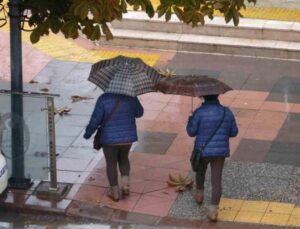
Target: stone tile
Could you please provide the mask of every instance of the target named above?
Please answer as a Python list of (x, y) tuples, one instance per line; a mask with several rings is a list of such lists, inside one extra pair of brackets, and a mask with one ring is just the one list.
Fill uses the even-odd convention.
[(27, 200), (30, 196), (23, 193), (8, 192), (7, 195), (2, 195), (0, 198), (0, 205), (1, 203), (6, 204), (12, 204), (14, 206), (24, 206)]
[(101, 200), (100, 202), (100, 206), (104, 206), (115, 209), (122, 210), (130, 212), (133, 211), (134, 208), (141, 197), (141, 195), (136, 193), (132, 193), (132, 191), (129, 196), (124, 199), (120, 200), (121, 201), (116, 202), (112, 200), (105, 194)]
[(106, 174), (102, 173), (98, 173), (92, 172), (91, 174), (90, 172), (86, 179), (85, 184), (89, 185), (98, 186), (105, 188), (109, 187), (109, 184), (107, 179)]
[(179, 194), (175, 191), (174, 187), (169, 187), (161, 190), (150, 192), (147, 193), (148, 196), (152, 196), (159, 197), (165, 199), (167, 199), (176, 200), (176, 199), (178, 195)]
[(143, 214), (136, 213), (123, 211), (116, 210), (113, 214), (111, 220), (115, 222), (124, 223), (138, 224), (149, 225), (156, 225), (160, 218), (160, 217)]
[(179, 113), (167, 112), (163, 111), (157, 116), (156, 120), (159, 121), (164, 121), (174, 123), (181, 123), (186, 124), (188, 119), (189, 113)]
[(290, 216), (287, 214), (280, 214), (270, 213), (266, 213), (261, 220), (261, 223), (265, 224), (280, 225), (287, 225), (288, 221)]
[(222, 71), (220, 76), (219, 79), (221, 81), (225, 83), (234, 89), (238, 89), (239, 90), (242, 88), (246, 81), (248, 77), (248, 75), (242, 72), (228, 71), (228, 70), (226, 71)]
[(157, 102), (168, 103), (173, 96), (174, 95), (166, 95), (162, 93), (158, 92), (154, 92), (150, 93), (147, 93), (140, 96), (139, 97), (139, 98), (143, 104), (144, 100), (146, 102), (150, 100), (151, 102), (153, 101)]
[(51, 201), (38, 199), (36, 196), (32, 195), (26, 200), (26, 205), (29, 205), (35, 208), (48, 208), (52, 210), (50, 211), (61, 212), (65, 212), (67, 208), (71, 202), (71, 200), (64, 199), (60, 201), (56, 201), (52, 200)]
[(164, 107), (168, 104), (165, 102), (153, 101), (149, 100), (145, 101), (146, 100), (141, 100), (141, 103), (144, 108), (145, 111), (149, 111), (147, 110), (154, 111), (160, 111), (164, 109)]
[(236, 99), (231, 103), (230, 107), (235, 108), (252, 109), (256, 110), (260, 109), (261, 105), (262, 107), (263, 101), (259, 101), (246, 99)]
[(140, 119), (145, 120), (156, 120), (160, 113), (160, 111), (154, 110), (145, 110), (142, 118)]
[(272, 145), (271, 149), (266, 158), (266, 162), (281, 164), (293, 165), (298, 166), (300, 163), (299, 150), (300, 144), (296, 143), (284, 143), (275, 141)]
[(291, 103), (287, 103), (273, 102), (268, 101), (264, 102), (261, 108), (261, 110), (275, 111), (286, 112), (290, 112), (292, 108), (293, 105)]
[(86, 202), (90, 204), (98, 204), (103, 197), (106, 191), (106, 189), (101, 187), (88, 185), (82, 185), (75, 196), (74, 196), (73, 200), (77, 200), (82, 202)]
[(134, 208), (134, 210), (132, 211), (137, 212), (151, 215), (158, 216), (167, 216), (173, 202), (173, 200), (167, 200), (159, 197), (155, 197), (151, 196), (143, 195), (139, 200)]
[(82, 148), (70, 147), (60, 155), (64, 158), (81, 159), (83, 158), (88, 161), (88, 160), (92, 160), (95, 156), (96, 152), (91, 148)]
[(52, 59), (47, 65), (47, 66), (40, 71), (34, 79), (40, 83), (55, 84), (60, 84), (62, 81), (71, 71), (77, 64), (76, 62), (60, 61), (61, 60)]
[[(199, 220), (192, 220), (179, 218), (171, 217), (170, 217), (166, 216), (168, 217), (162, 217), (157, 226), (160, 227), (175, 227), (186, 228), (184, 227), (191, 228), (201, 228), (201, 225), (203, 225), (203, 221)], [(204, 228), (206, 228), (205, 226)]]
[(292, 103), (299, 103), (300, 101), (300, 95), (299, 91), (300, 83), (299, 85), (300, 79), (299, 79), (295, 77), (286, 76), (282, 76), (273, 87), (267, 99), (269, 101), (285, 102)]
[(268, 207), (270, 202), (264, 201), (244, 201), (242, 206), (240, 210), (241, 211), (254, 212), (258, 212), (262, 213), (266, 212), (266, 210)]
[(255, 223), (260, 223), (261, 220), (264, 215), (264, 213), (262, 212), (243, 211), (239, 211), (234, 220), (234, 222)]
[(62, 157), (57, 160), (57, 168), (58, 170), (71, 171), (85, 171), (85, 170), (91, 161), (90, 159), (80, 159), (66, 158)]
[(238, 98), (241, 99), (247, 99), (251, 100), (252, 98), (252, 100), (263, 101), (267, 98), (269, 93), (267, 92), (261, 92), (246, 90), (241, 90), (243, 91), (239, 91), (239, 93), (237, 95)]
[(68, 171), (62, 171), (58, 170), (57, 172), (57, 176), (58, 182), (67, 183), (76, 183), (80, 178), (81, 174), (80, 172)]
[(132, 151), (136, 152), (140, 152), (154, 154), (165, 154), (172, 143), (176, 136), (176, 134), (167, 133), (159, 132), (140, 131), (138, 132), (139, 140), (137, 144)]
[(109, 208), (101, 207), (93, 205), (88, 204), (83, 202), (76, 201), (72, 201), (70, 205), (67, 210), (67, 215), (71, 216), (80, 217), (84, 217), (90, 219), (94, 219), (99, 220), (106, 221), (110, 220), (114, 212), (114, 210)]
[[(272, 69), (269, 75), (263, 72), (257, 71), (253, 71), (249, 76), (242, 89), (245, 90), (251, 90), (267, 92), (271, 90), (274, 85), (278, 80), (280, 77), (276, 71), (275, 73)], [(269, 76), (272, 75), (272, 77)]]
[(244, 135), (243, 137), (249, 139), (261, 140), (266, 141), (272, 141), (277, 137), (278, 131), (279, 130), (258, 130), (255, 128), (251, 129), (248, 129)]
[(278, 203), (274, 202), (270, 202), (270, 205), (269, 203), (267, 210), (266, 208), (266, 213), (279, 214), (286, 214), (290, 215), (294, 208), (294, 205), (292, 204), (282, 203), (276, 202)]
[(270, 141), (257, 140), (247, 139), (242, 139), (236, 151), (232, 157), (232, 160), (243, 161), (260, 162), (258, 163), (264, 162), (264, 160), (271, 147), (272, 142)]
[(69, 115), (61, 116), (57, 122), (57, 125), (63, 124), (64, 125), (71, 125), (77, 127), (82, 127), (82, 128), (86, 127), (89, 121), (90, 117), (90, 115), (77, 115), (71, 114)]

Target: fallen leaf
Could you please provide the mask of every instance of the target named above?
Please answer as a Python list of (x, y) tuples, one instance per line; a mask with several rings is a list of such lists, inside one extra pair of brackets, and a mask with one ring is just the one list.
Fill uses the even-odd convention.
[(65, 107), (58, 109), (54, 108), (54, 114), (58, 114), (62, 116), (69, 113), (71, 110), (71, 108)]
[(30, 80), (29, 83), (32, 84), (38, 84), (39, 82), (38, 81)]
[(72, 96), (71, 97), (72, 103), (78, 102), (83, 100), (94, 99), (90, 97), (89, 97), (74, 95)]
[(47, 88), (41, 88), (40, 91), (47, 92), (49, 92), (49, 89)]
[(192, 178), (189, 176), (184, 177), (180, 174), (176, 177), (172, 176), (174, 175), (169, 174), (169, 177), (167, 181), (168, 185), (171, 186), (175, 187), (175, 190), (178, 192), (182, 192), (189, 188), (191, 188), (193, 183)]

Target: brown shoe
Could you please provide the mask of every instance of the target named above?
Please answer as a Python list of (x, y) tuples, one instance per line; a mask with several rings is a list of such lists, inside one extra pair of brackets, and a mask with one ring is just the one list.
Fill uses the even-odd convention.
[(216, 205), (209, 205), (207, 208), (207, 218), (212, 222), (217, 222), (218, 214), (218, 206)]
[(116, 202), (120, 200), (120, 191), (118, 186), (111, 186), (108, 191), (107, 196), (111, 199)]
[(129, 176), (122, 176), (121, 179), (121, 192), (123, 196), (128, 196), (130, 194), (129, 185)]
[(204, 199), (204, 190), (196, 189), (193, 196), (195, 200), (198, 204), (202, 204)]

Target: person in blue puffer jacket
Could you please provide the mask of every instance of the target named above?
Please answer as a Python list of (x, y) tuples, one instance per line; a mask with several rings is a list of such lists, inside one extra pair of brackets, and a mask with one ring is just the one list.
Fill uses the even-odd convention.
[(200, 107), (193, 112), (192, 116), (189, 117), (188, 123), (186, 128), (187, 132), (190, 137), (196, 137), (194, 148), (199, 149), (207, 141), (223, 118), (223, 121), (219, 128), (206, 146), (202, 154), (203, 158), (201, 161), (199, 169), (196, 173), (196, 190), (194, 196), (195, 200), (200, 204), (202, 204), (204, 196), (204, 186), (205, 176), (208, 164), (210, 164), (211, 168), (212, 197), (211, 204), (207, 209), (207, 216), (212, 221), (217, 221), (218, 207), (222, 193), (222, 174), (225, 158), (230, 156), (229, 138), (237, 136), (238, 130), (234, 116), (230, 109), (221, 105), (218, 99), (218, 95), (209, 95), (204, 97), (204, 101)]
[[(100, 141), (103, 145), (103, 150), (106, 161), (106, 171), (110, 187), (108, 194), (109, 197), (115, 201), (120, 200), (120, 192), (118, 184), (118, 174), (117, 167), (118, 165), (121, 175), (121, 192), (124, 196), (129, 195), (129, 182), (130, 164), (128, 156), (132, 143), (138, 140), (137, 133), (136, 118), (142, 117), (144, 112), (143, 108), (137, 97), (108, 93), (104, 93), (99, 97), (97, 101), (89, 123), (86, 128), (84, 136), (85, 139), (89, 139), (97, 129), (99, 126), (103, 125), (101, 129)], [(103, 124), (104, 120), (108, 120)]]

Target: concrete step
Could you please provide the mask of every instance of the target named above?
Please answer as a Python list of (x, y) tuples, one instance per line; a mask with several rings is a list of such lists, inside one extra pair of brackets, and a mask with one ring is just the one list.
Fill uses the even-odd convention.
[(205, 26), (200, 26), (193, 28), (189, 25), (182, 23), (173, 15), (171, 19), (167, 24), (163, 18), (158, 18), (156, 14), (155, 18), (149, 19), (145, 13), (141, 12), (132, 11), (124, 15), (123, 21), (114, 21), (111, 26), (115, 29), (128, 30), (132, 30), (169, 33), (186, 34), (184, 35), (191, 34), (213, 36), (232, 37), (254, 39), (273, 40), (293, 42), (300, 42), (300, 23), (298, 22), (276, 21), (241, 18), (238, 28), (231, 23), (226, 24), (223, 17), (215, 17), (212, 21), (207, 18)]
[(197, 34), (193, 34), (162, 32), (156, 32), (141, 30), (135, 30), (111, 29), (114, 35), (114, 39), (109, 41), (101, 40), (99, 41), (100, 45), (135, 47), (155, 49), (172, 50), (180, 52), (188, 51), (191, 52), (198, 52), (217, 53), (235, 55), (276, 58), (287, 59), (300, 59), (300, 43), (296, 42), (292, 42), (272, 40), (255, 39), (231, 37), (211, 36)]

